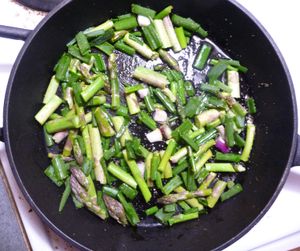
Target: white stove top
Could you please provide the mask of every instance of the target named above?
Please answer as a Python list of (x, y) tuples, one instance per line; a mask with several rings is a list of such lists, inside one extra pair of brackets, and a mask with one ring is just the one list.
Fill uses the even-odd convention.
[[(291, 171), (287, 181), (281, 192), (271, 208), (258, 224), (254, 227), (243, 237), (225, 250), (231, 251), (248, 250), (266, 251), (269, 250), (285, 250), (300, 247), (300, 219), (299, 215), (300, 209), (300, 167), (294, 167)], [(298, 30), (298, 26), (300, 22), (300, 17), (298, 9), (298, 1), (294, 0), (286, 0), (283, 6), (282, 1), (241, 0), (237, 0), (245, 7), (259, 20), (268, 31), (276, 42), (284, 57), (291, 73), (295, 88), (297, 100), (300, 101), (300, 79), (298, 59), (295, 48), (300, 44), (300, 36)], [(58, 250), (75, 250), (57, 236), (43, 224), (35, 213), (31, 211), (29, 206), (25, 200), (18, 187), (11, 172), (5, 151), (5, 145), (0, 142), (0, 157), (13, 192), (14, 197), (27, 233), (29, 240), (33, 250), (41, 250), (45, 251)], [(45, 13), (28, 10), (9, 0), (0, 0), (0, 24), (2, 24), (31, 29), (42, 19)], [(14, 41), (0, 38), (0, 107), (3, 107), (5, 89), (12, 66), (17, 55), (23, 44), (21, 41)], [(3, 116), (3, 112), (0, 108), (0, 127), (2, 124)], [(300, 107), (300, 102), (298, 102), (298, 107)]]

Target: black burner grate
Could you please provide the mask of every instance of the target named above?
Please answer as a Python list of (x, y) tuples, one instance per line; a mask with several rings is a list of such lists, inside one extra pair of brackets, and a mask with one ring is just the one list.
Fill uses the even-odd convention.
[(57, 5), (63, 1), (64, 0), (17, 0), (17, 2), (26, 6), (33, 9), (41, 11), (45, 11), (47, 12), (51, 10)]

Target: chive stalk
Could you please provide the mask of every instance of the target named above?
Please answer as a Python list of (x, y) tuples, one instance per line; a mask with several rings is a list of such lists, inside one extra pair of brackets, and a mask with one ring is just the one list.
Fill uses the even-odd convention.
[(153, 91), (155, 95), (160, 101), (169, 112), (175, 113), (176, 111), (176, 109), (174, 105), (170, 100), (169, 98), (164, 95), (161, 91), (162, 90), (156, 89)]

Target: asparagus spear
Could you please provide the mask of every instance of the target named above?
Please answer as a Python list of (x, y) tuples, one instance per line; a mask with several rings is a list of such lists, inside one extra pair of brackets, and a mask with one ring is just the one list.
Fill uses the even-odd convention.
[(80, 169), (73, 167), (71, 168), (70, 169), (70, 170), (72, 174), (77, 180), (84, 189), (88, 190), (89, 186), (89, 181), (87, 177), (85, 175)]
[(125, 171), (118, 166), (112, 162), (108, 165), (108, 166), (107, 170), (113, 174), (116, 177), (125, 183), (129, 185), (134, 188), (136, 188), (137, 184), (133, 177)]
[(145, 181), (141, 175), (141, 174), (135, 161), (133, 160), (129, 160), (127, 156), (126, 150), (123, 150), (123, 155), (130, 169), (132, 174), (140, 189), (146, 202), (148, 202), (151, 198), (152, 196), (150, 191)]
[(47, 89), (45, 95), (44, 94), (43, 104), (47, 104), (56, 93), (59, 86), (59, 81), (54, 77), (56, 76), (52, 76), (52, 77), (49, 84)]
[(176, 35), (172, 22), (169, 16), (167, 16), (163, 18), (163, 23), (169, 38), (173, 48), (174, 52), (178, 52), (182, 49)]
[(167, 164), (170, 159), (171, 156), (176, 146), (176, 141), (173, 139), (172, 138), (169, 142), (169, 143), (166, 150), (165, 151), (161, 159), (161, 161), (158, 167), (158, 170), (162, 172), (164, 171)]
[(103, 195), (103, 199), (108, 210), (109, 215), (116, 220), (118, 220), (116, 221), (124, 226), (128, 224), (124, 208), (121, 203), (109, 196), (105, 194)]
[(87, 87), (82, 93), (81, 91), (81, 96), (84, 101), (87, 102), (101, 89), (104, 87), (105, 83), (102, 77), (103, 76), (101, 76), (94, 80), (92, 84)]
[(207, 189), (214, 179), (216, 178), (217, 174), (212, 172), (210, 172), (206, 178), (202, 183), (199, 188), (199, 190), (202, 190)]
[(49, 134), (48, 133), (44, 125), (43, 130), (44, 134), (44, 138), (45, 142), (48, 147), (52, 146), (54, 143), (52, 136)]
[(75, 133), (71, 133), (71, 138), (73, 149), (74, 156), (78, 164), (81, 165), (83, 164), (83, 154), (78, 141), (76, 137)]
[(179, 214), (172, 217), (168, 219), (168, 222), (171, 227), (174, 223), (175, 224), (191, 220), (196, 219), (199, 217), (199, 213), (197, 212), (192, 212), (194, 213), (184, 214)]
[[(125, 121), (124, 117), (120, 116), (115, 116), (111, 118), (114, 125), (116, 131), (118, 134), (122, 127), (123, 124), (124, 126)], [(132, 140), (132, 137), (128, 129), (128, 127), (126, 127), (124, 132), (123, 133), (121, 137), (120, 135), (120, 141), (123, 148), (125, 145), (126, 140)]]
[(77, 200), (85, 205), (90, 211), (94, 213), (102, 219), (104, 219), (103, 220), (107, 218), (107, 215), (105, 211), (99, 205), (98, 207), (97, 201), (91, 198), (85, 188), (82, 187), (76, 178), (72, 175), (71, 174), (70, 181), (71, 189), (73, 193)]
[(162, 49), (158, 49), (160, 50), (158, 51), (160, 56), (162, 60), (168, 64), (169, 66), (177, 71), (180, 71), (179, 65), (175, 58), (172, 57), (169, 53)]
[(211, 194), (213, 190), (209, 189), (204, 189), (206, 190), (199, 190), (192, 192), (190, 192), (186, 191), (175, 194), (172, 194), (166, 195), (157, 199), (157, 203), (164, 204), (170, 204), (175, 203), (179, 201), (195, 198), (200, 197), (205, 197)]
[(59, 206), (59, 211), (60, 213), (63, 209), (71, 193), (70, 179), (68, 178), (65, 182), (65, 189), (62, 195)]
[(133, 77), (146, 83), (151, 85), (155, 87), (164, 88), (169, 84), (167, 77), (160, 73), (154, 71), (150, 69), (145, 68), (141, 66), (140, 66), (136, 68), (133, 74)]
[(157, 52), (153, 51), (142, 41), (138, 38), (131, 34), (126, 34), (124, 37), (124, 42), (135, 49), (135, 50), (143, 56), (148, 59), (154, 60), (155, 59), (159, 56)]
[(82, 130), (82, 134), (85, 146), (86, 151), (86, 155), (88, 159), (92, 159), (92, 152), (91, 143), (88, 127), (89, 126), (85, 126)]
[(136, 114), (140, 112), (140, 107), (138, 102), (137, 97), (135, 93), (131, 93), (127, 95), (126, 94), (126, 99), (129, 111), (130, 114), (132, 115)]
[(113, 109), (118, 109), (120, 105), (120, 88), (119, 84), (117, 67), (116, 60), (116, 55), (115, 53), (111, 53), (108, 59), (108, 66), (110, 79), (111, 85), (111, 93), (112, 102), (111, 104)]
[(70, 132), (65, 143), (63, 150), (63, 156), (66, 157), (70, 156), (73, 148), (71, 137), (71, 136)]
[(203, 154), (196, 163), (195, 166), (196, 172), (199, 172), (200, 170), (204, 165), (213, 155), (211, 151), (212, 150), (209, 150)]
[(110, 137), (114, 135), (115, 133), (115, 132), (111, 126), (106, 115), (101, 107), (99, 107), (95, 109), (94, 114), (96, 120), (100, 131), (102, 136), (106, 137)]
[(48, 103), (45, 104), (35, 116), (35, 119), (42, 125), (45, 123), (50, 116), (61, 104), (63, 102), (61, 98), (60, 99), (57, 95), (53, 95), (49, 100)]
[(78, 116), (74, 116), (69, 118), (64, 118), (64, 117), (49, 121), (45, 124), (45, 127), (48, 133), (50, 133), (50, 134), (66, 130), (66, 129), (70, 129), (79, 128), (80, 126), (80, 119)]
[(241, 158), (242, 161), (248, 161), (252, 148), (254, 140), (255, 133), (255, 129), (256, 129), (255, 125), (249, 123), (247, 124), (246, 141), (245, 146), (242, 153)]
[(172, 46), (172, 45), (169, 38), (166, 30), (162, 20), (158, 19), (155, 19), (153, 22), (156, 30), (160, 39), (162, 43), (162, 47), (164, 48), (168, 48)]
[[(186, 202), (188, 204), (192, 207), (198, 208), (199, 212), (200, 211), (204, 209), (204, 206), (198, 202), (199, 201), (195, 198), (190, 198), (192, 199), (187, 199)], [(182, 186), (180, 186), (175, 189), (173, 190), (177, 193), (180, 193), (186, 191)]]
[(217, 202), (221, 195), (225, 189), (227, 184), (225, 181), (219, 180), (218, 180), (214, 186), (212, 192), (212, 193), (207, 199), (208, 207), (213, 208)]
[(171, 156), (170, 160), (172, 163), (176, 163), (181, 159), (187, 155), (188, 151), (187, 147), (182, 147), (184, 148), (180, 148), (175, 154)]
[(100, 161), (103, 156), (103, 151), (101, 143), (101, 139), (100, 134), (98, 128), (95, 128), (91, 126), (93, 125), (88, 125), (89, 132), (91, 143), (93, 156), (94, 164), (94, 169), (96, 180), (100, 182), (102, 184), (106, 184), (107, 182), (104, 172), (103, 168), (101, 165)]

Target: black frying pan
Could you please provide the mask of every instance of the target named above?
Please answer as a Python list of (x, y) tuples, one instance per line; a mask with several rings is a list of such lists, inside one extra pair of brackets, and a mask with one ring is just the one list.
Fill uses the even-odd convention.
[[(252, 228), (271, 206), (281, 189), (292, 165), (300, 164), (300, 150), (296, 155), (297, 141), (297, 114), (295, 97), (291, 79), (286, 66), (278, 49), (270, 37), (257, 21), (239, 5), (232, 1), (217, 0), (203, 1), (196, 0), (176, 1), (166, 1), (144, 0), (134, 1), (158, 10), (170, 4), (174, 5), (176, 12), (184, 16), (190, 16), (208, 29), (210, 38), (231, 56), (249, 67), (249, 71), (244, 77), (244, 84), (254, 96), (257, 102), (258, 113), (255, 117), (257, 128), (256, 140), (248, 170), (241, 178), (244, 188), (244, 192), (230, 201), (220, 204), (209, 214), (203, 216), (198, 220), (177, 225), (171, 228), (165, 227), (153, 227), (125, 228), (111, 221), (103, 222), (86, 210), (76, 210), (70, 201), (60, 215), (57, 209), (62, 190), (53, 185), (43, 173), (48, 161), (43, 143), (42, 131), (39, 125), (34, 121), (33, 116), (40, 108), (42, 97), (52, 73), (52, 68), (65, 48), (65, 45), (77, 32), (128, 10), (131, 1), (119, 0), (102, 1), (96, 0), (75, 0), (65, 2), (49, 14), (28, 37), (16, 61), (10, 77), (6, 95), (4, 113), (4, 125), (2, 138), (6, 145), (7, 152), (14, 174), (21, 189), (33, 208), (52, 229), (74, 245), (83, 249), (107, 250), (197, 250), (222, 249), (234, 242)], [(25, 38), (29, 32), (14, 33), (14, 38)], [(12, 31), (2, 27), (2, 33)], [(270, 87), (266, 87), (262, 83), (268, 83)]]

